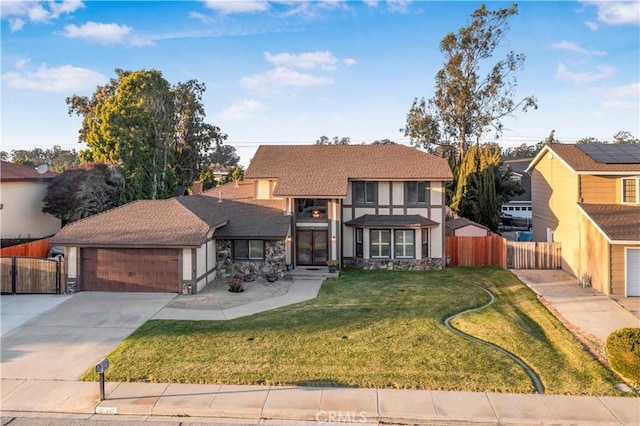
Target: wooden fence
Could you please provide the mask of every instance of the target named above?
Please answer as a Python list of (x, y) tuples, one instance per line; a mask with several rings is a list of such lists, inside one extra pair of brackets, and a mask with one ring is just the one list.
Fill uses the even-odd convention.
[(507, 269), (561, 269), (561, 243), (521, 242), (508, 241), (504, 238), (496, 234), (492, 234), (485, 237), (460, 237), (452, 236), (446, 237), (446, 249), (448, 264), (452, 266), (482, 266), (495, 265)]
[(561, 244), (556, 242), (549, 243), (543, 242), (523, 242), (507, 241), (507, 267), (510, 269), (561, 269)]
[(61, 287), (63, 282), (63, 260), (26, 257), (3, 257), (0, 257), (0, 274), (1, 292), (4, 294), (60, 294), (62, 291)]
[(496, 265), (506, 269), (507, 265), (506, 260), (506, 240), (502, 237), (496, 234), (492, 234), (485, 237), (466, 237), (452, 236), (446, 237), (446, 246), (447, 258), (450, 266), (481, 266)]
[(47, 258), (50, 248), (50, 238), (46, 238), (44, 239), (38, 240), (27, 243), (7, 247), (0, 249), (0, 256), (19, 256), (43, 258)]

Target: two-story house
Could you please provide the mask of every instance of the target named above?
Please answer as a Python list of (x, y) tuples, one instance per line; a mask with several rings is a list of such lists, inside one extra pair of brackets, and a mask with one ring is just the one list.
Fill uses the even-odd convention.
[(409, 269), (443, 268), (445, 261), (445, 182), (453, 177), (446, 160), (403, 145), (351, 145), (260, 146), (246, 171), (244, 181), (219, 186), (202, 194), (163, 200), (137, 201), (68, 225), (55, 236), (52, 243), (65, 246), (69, 285), (78, 290), (198, 292), (213, 278), (238, 273), (263, 275), (268, 272), (283, 274), (290, 268), (326, 267), (327, 260), (335, 260), (342, 265), (362, 268)]
[(640, 144), (622, 145), (594, 144), (575, 145), (563, 144), (548, 144), (540, 151), (527, 169), (532, 178), (533, 234), (535, 241), (553, 241), (562, 243), (562, 268), (575, 276), (580, 283), (591, 286), (608, 296), (640, 296)]

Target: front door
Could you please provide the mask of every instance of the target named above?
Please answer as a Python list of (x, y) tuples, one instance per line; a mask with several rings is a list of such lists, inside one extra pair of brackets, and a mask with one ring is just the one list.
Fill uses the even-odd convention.
[(320, 265), (325, 266), (327, 259), (327, 248), (328, 234), (326, 230), (297, 230), (297, 264), (302, 265)]

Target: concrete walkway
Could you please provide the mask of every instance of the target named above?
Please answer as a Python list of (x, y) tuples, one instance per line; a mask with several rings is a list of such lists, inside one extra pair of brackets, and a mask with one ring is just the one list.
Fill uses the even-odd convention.
[[(162, 383), (106, 383), (106, 401), (99, 401), (99, 383), (67, 380), (29, 380), (5, 378), (4, 371), (0, 390), (3, 419), (23, 413), (75, 413), (88, 421), (104, 419), (115, 414), (122, 420), (164, 422), (176, 419), (196, 422), (219, 421), (230, 424), (293, 425), (299, 422), (366, 424), (396, 423), (405, 424), (485, 424), (498, 425), (513, 424), (524, 425), (640, 425), (640, 398), (563, 396), (528, 394), (512, 394), (374, 389), (168, 384)], [(637, 319), (610, 299), (593, 293), (593, 289), (582, 289), (560, 271), (513, 271), (527, 284), (553, 305), (563, 316), (578, 323), (594, 335), (606, 336), (610, 331), (625, 326), (637, 326)], [(160, 318), (206, 320), (235, 318), (311, 299), (316, 296), (321, 284), (320, 280), (296, 280), (288, 294), (238, 307), (213, 312), (177, 309), (163, 309), (152, 318)]]
[(322, 284), (323, 280), (310, 278), (308, 279), (296, 279), (291, 285), (287, 293), (283, 295), (269, 298), (230, 308), (219, 310), (188, 309), (170, 308), (166, 307), (156, 314), (152, 319), (179, 320), (229, 320), (270, 310), (313, 299), (317, 296)]
[(515, 275), (541, 297), (550, 303), (564, 318), (584, 332), (597, 338), (604, 345), (609, 334), (621, 328), (628, 327), (640, 327), (640, 319), (610, 298), (589, 287), (585, 288), (577, 285), (576, 278), (561, 270), (511, 270)]

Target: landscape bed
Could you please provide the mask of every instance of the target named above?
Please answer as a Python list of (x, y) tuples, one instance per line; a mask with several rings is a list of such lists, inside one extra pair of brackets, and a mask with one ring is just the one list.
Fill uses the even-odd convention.
[[(343, 271), (341, 278), (324, 282), (318, 299), (230, 321), (148, 321), (108, 355), (112, 366), (105, 376), (110, 381), (328, 386), (526, 393), (536, 392), (533, 384), (522, 368), (508, 357), (485, 344), (464, 339), (444, 326), (443, 321), (453, 314), (488, 303), (490, 299), (482, 286), (496, 295), (496, 302), (487, 308), (460, 316), (451, 322), (454, 326), (505, 348), (525, 361), (540, 377), (546, 393), (578, 395), (622, 395), (614, 386), (619, 380), (606, 368), (591, 356), (568, 330), (537, 300), (536, 295), (509, 272), (498, 268), (448, 268), (442, 271)], [(90, 371), (82, 379), (97, 380), (96, 376)]]

